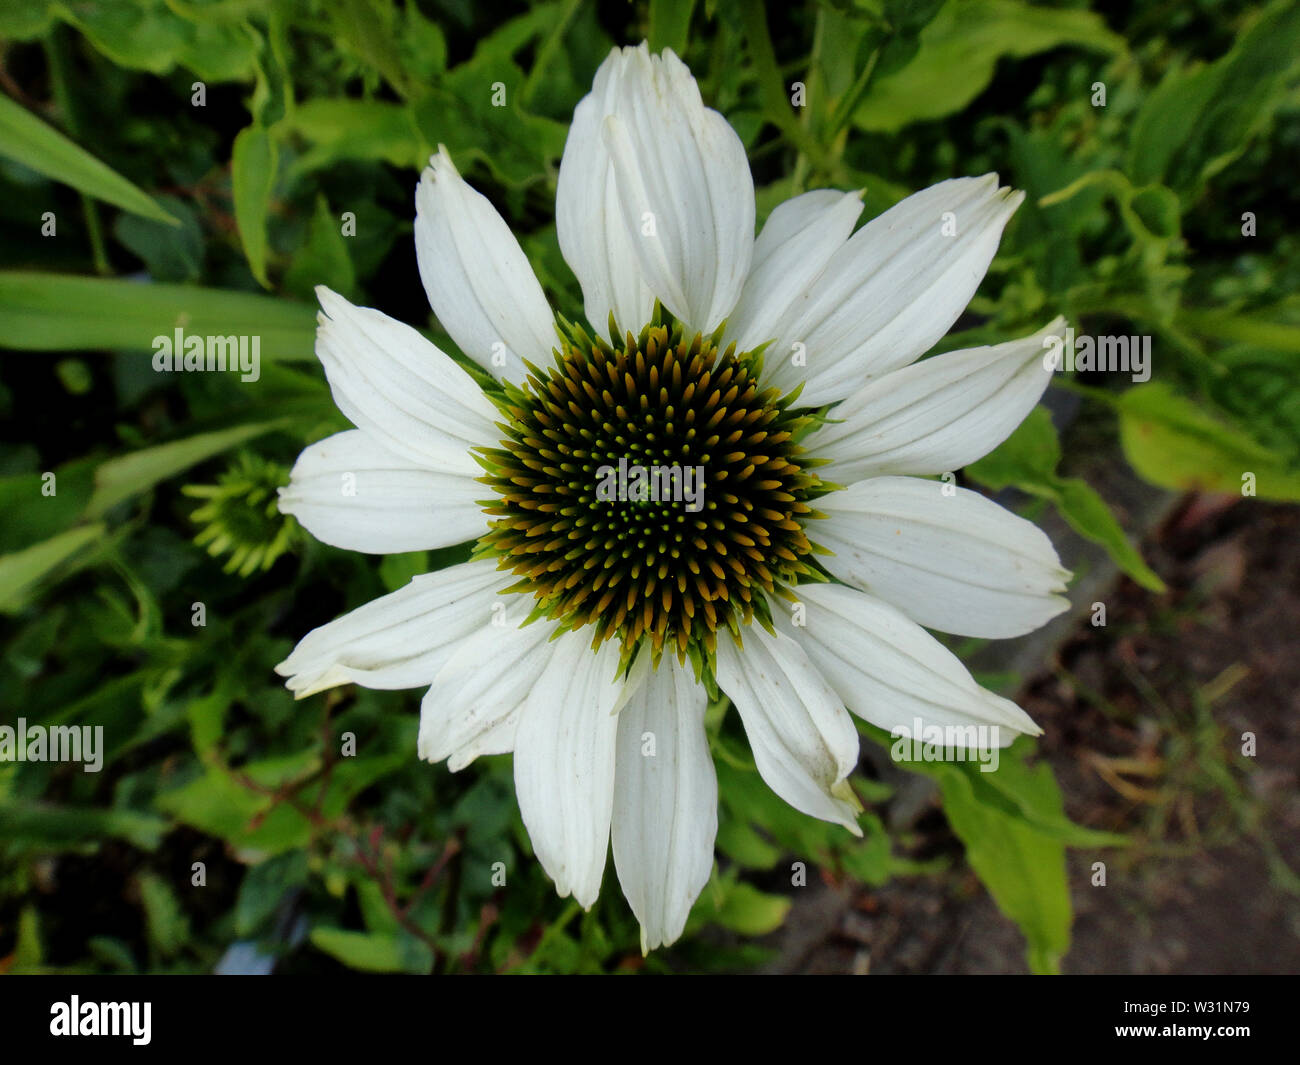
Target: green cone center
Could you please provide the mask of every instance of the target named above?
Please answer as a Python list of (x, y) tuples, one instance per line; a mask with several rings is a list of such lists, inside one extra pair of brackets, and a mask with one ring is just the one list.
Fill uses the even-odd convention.
[(500, 447), (482, 451), (497, 501), (485, 508), (493, 520), (479, 547), (522, 578), (511, 590), (532, 592), (542, 613), (572, 628), (591, 626), (593, 647), (614, 636), (629, 650), (648, 639), (656, 658), (669, 647), (682, 659), (694, 650), (712, 656), (719, 628), (747, 625), (756, 613), (768, 620), (767, 598), (808, 572), (805, 557), (812, 550), (803, 526), (819, 481), (801, 462), (797, 439), (807, 422), (776, 390), (760, 389), (756, 359), (718, 350), (718, 336), (685, 338), (678, 324), (651, 324), (616, 348), (573, 327), (549, 371), (533, 367), (523, 387), (508, 386), (500, 406), (509, 419)]

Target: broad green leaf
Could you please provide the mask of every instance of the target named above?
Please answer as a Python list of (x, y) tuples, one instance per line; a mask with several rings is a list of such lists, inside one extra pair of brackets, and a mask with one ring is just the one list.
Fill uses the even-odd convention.
[(339, 159), (381, 160), (397, 167), (417, 169), (427, 161), (428, 146), (417, 130), (409, 108), (388, 101), (345, 98), (316, 98), (303, 103), (273, 128), (275, 136), (299, 136), (313, 146), (292, 165), (291, 176), (297, 176), (330, 165)]
[(254, 780), (242, 779), (257, 775), (262, 767), (256, 764), (233, 770), (234, 776), (215, 766), (209, 767), (205, 774), (160, 795), (155, 801), (158, 808), (197, 829), (220, 838), (238, 848), (244, 861), (255, 861), (306, 846), (313, 834), (310, 821), (289, 803), (275, 800), (267, 793), (269, 787)]
[(651, 0), (650, 5), (648, 38), (651, 50), (657, 52), (669, 47), (680, 55), (685, 51), (689, 27), (694, 6), (694, 0)]
[(173, 226), (180, 226), (180, 221), (165, 211), (149, 196), (111, 168), (5, 95), (0, 94), (0, 153), (44, 175), (66, 184), (91, 197), (121, 208), (134, 214)]
[(95, 461), (91, 459), (80, 459), (51, 471), (52, 481), (43, 473), (26, 473), (0, 478), (0, 513), (7, 517), (0, 525), (0, 554), (16, 551), (66, 531), (81, 518), (92, 492)]
[[(788, 898), (764, 893), (746, 882), (738, 880), (725, 889), (725, 896), (712, 913), (705, 909), (705, 915), (725, 927), (740, 934), (754, 936), (768, 934), (781, 926), (790, 910), (792, 903)], [(710, 898), (707, 888), (703, 899)]]
[(1226, 412), (1256, 440), (1279, 455), (1290, 468), (1300, 468), (1300, 360), (1294, 352), (1274, 351), (1243, 343), (1221, 350), (1216, 355), (1217, 362), (1229, 371), (1209, 383), (1213, 397)]
[(22, 608), (26, 604), (28, 594), (40, 580), (71, 558), (83, 564), (94, 552), (86, 550), (102, 538), (106, 530), (102, 523), (74, 528), (20, 551), (0, 556), (0, 611), (11, 612)]
[[(567, 124), (522, 111), (519, 101), (524, 79), (522, 72), (505, 51), (482, 43), (472, 59), (452, 69), (441, 82), (412, 104), (412, 116), (422, 137), (428, 145), (444, 144), (463, 174), (473, 160), (484, 162), (506, 185), (517, 186), (545, 181), (560, 158), (567, 134)], [(504, 94), (503, 106), (493, 106), (494, 94)]]
[(738, 864), (753, 869), (771, 869), (782, 856), (781, 850), (764, 840), (751, 823), (734, 816), (724, 818), (719, 825), (716, 843), (717, 849)]
[[(972, 794), (982, 803), (1015, 818), (1069, 846), (1078, 847), (1126, 847), (1130, 840), (1123, 835), (1089, 828), (1075, 823), (1065, 816), (1058, 792), (1049, 775), (1044, 778), (1041, 765), (1031, 767), (1026, 760), (1034, 751), (1033, 741), (1022, 737), (1008, 747), (999, 749), (994, 763), (990, 751), (982, 755), (983, 761), (951, 762), (970, 777)], [(903, 768), (936, 777), (943, 771), (935, 767), (944, 763), (910, 760), (915, 747), (899, 746), (903, 741), (881, 729), (859, 722), (859, 731), (882, 747), (888, 749), (894, 762)]]
[(244, 251), (254, 277), (266, 288), (270, 287), (266, 271), (268, 250), (267, 223), (278, 160), (278, 149), (269, 132), (264, 128), (254, 125), (246, 128), (239, 133), (234, 142), (231, 165), (232, 192), (236, 222)]
[(158, 809), (197, 829), (230, 842), (242, 842), (254, 818), (265, 812), (271, 803), (271, 799), (241, 786), (219, 769), (211, 768), (204, 774), (177, 788), (161, 793), (155, 801)]
[(1127, 390), (1120, 399), (1120, 438), (1126, 457), (1141, 476), (1158, 485), (1177, 490), (1244, 494), (1243, 488), (1253, 484), (1254, 494), (1263, 500), (1300, 501), (1300, 471), (1290, 469), (1280, 457), (1243, 432), (1216, 419), (1188, 399), (1176, 394), (1166, 384), (1151, 382)]
[(1025, 760), (1033, 751), (1032, 741), (1022, 738), (1011, 746), (1000, 750), (996, 769), (986, 772), (978, 765), (963, 762), (962, 767), (969, 779), (972, 793), (983, 804), (1024, 820), (1027, 825), (1071, 847), (1119, 847), (1129, 845), (1128, 836), (1089, 828), (1071, 821), (1064, 813), (1060, 793), (1049, 767), (1044, 762), (1032, 767)]
[[(965, 845), (967, 859), (1001, 910), (1017, 924), (1027, 941), (1030, 968), (1036, 972), (1057, 972), (1069, 946), (1072, 911), (1065, 866), (1065, 845), (1061, 840), (1034, 827), (1022, 819), (981, 801), (974, 789), (971, 773), (951, 765), (941, 765), (937, 776), (942, 795), (944, 811), (953, 830)], [(1035, 779), (1046, 807), (1059, 813), (1061, 799), (1049, 766), (1039, 765)]]
[(310, 940), (314, 946), (354, 969), (369, 972), (392, 972), (425, 973), (431, 968), (433, 961), (432, 952), (426, 944), (407, 935), (393, 934), (363, 933), (335, 928), (318, 927), (311, 931)]
[(238, 772), (258, 787), (265, 790), (281, 790), (318, 772), (322, 763), (319, 747), (313, 746), (292, 754), (258, 760), (241, 766)]
[[(244, 80), (253, 74), (253, 44), (239, 22), (183, 17), (171, 8), (181, 6), (181, 0), (97, 0), (93, 2), (45, 3), (49, 12), (82, 33), (92, 45), (119, 66), (162, 75), (172, 71), (179, 63), (206, 82)], [(204, 9), (193, 2), (184, 6), (196, 12)]]
[(1287, 0), (1269, 6), (1224, 56), (1212, 63), (1192, 70), (1173, 69), (1147, 98), (1134, 121), (1127, 168), (1136, 184), (1161, 181), (1179, 190), (1196, 189), (1235, 160), (1253, 139), (1271, 124), (1275, 112), (1287, 100), (1287, 76), (1300, 58), (1300, 6)]
[(990, 83), (1000, 57), (1025, 57), (1067, 44), (1109, 54), (1125, 50), (1124, 39), (1107, 28), (1102, 18), (1093, 12), (1039, 6), (1007, 0), (950, 0), (920, 33), (918, 51), (908, 64), (874, 82), (855, 112), (854, 121), (862, 129), (892, 133), (913, 122), (934, 119), (960, 111)]
[(312, 360), (315, 340), (316, 311), (308, 305), (254, 294), (184, 285), (169, 285), (24, 271), (0, 271), (0, 334), (11, 349), (41, 351), (82, 350), (156, 350), (155, 337), (171, 338), (178, 327), (188, 336), (258, 335), (264, 360)]

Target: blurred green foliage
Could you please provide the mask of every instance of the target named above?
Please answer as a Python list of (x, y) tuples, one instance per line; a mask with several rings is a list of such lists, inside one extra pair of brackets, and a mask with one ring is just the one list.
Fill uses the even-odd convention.
[[(641, 959), (635, 924), (612, 882), (590, 914), (557, 897), (533, 859), (515, 807), (509, 758), (484, 758), (456, 776), (414, 758), (418, 694), (339, 689), (296, 705), (271, 670), (307, 629), (466, 553), (459, 549), (375, 560), (326, 547), (277, 520), (269, 494), (304, 444), (343, 427), (313, 358), (312, 287), (320, 282), (414, 324), (454, 351), (427, 312), (411, 245), (417, 171), (440, 142), (509, 219), (557, 308), (582, 305), (555, 238), (552, 201), (569, 115), (610, 46), (641, 40), (678, 49), (750, 151), (761, 218), (787, 196), (820, 186), (864, 187), (868, 218), (934, 180), (994, 170), (1028, 194), (973, 305), (942, 349), (1022, 336), (1062, 312), (1081, 333), (1153, 334), (1157, 382), (1062, 374), (1140, 475), (1163, 487), (1237, 491), (1251, 472), (1260, 498), (1300, 499), (1300, 259), (1288, 221), (1300, 216), (1292, 165), (1300, 153), (1300, 6), (1209, 0), (1098, 5), (987, 0), (834, 0), (765, 7), (754, 0), (506, 3), (495, 9), (461, 0), (1, 0), (0, 5), (0, 344), (16, 352), (0, 364), (0, 641), (0, 723), (103, 725), (107, 748), (98, 775), (68, 764), (0, 763), (0, 970), (209, 971), (237, 940), (282, 970), (586, 972), (744, 967), (762, 956), (746, 941), (785, 919), (793, 860), (821, 875), (871, 883), (920, 872), (877, 814), (890, 789), (862, 775), (863, 841), (791, 811), (767, 790), (725, 705), (709, 713), (721, 793), (718, 868), (677, 948)], [(1022, 927), (1034, 969), (1052, 971), (1070, 942), (1064, 846), (1116, 843), (1068, 823), (1050, 770), (1025, 763), (1025, 740), (994, 775), (930, 762), (910, 767), (936, 778), (950, 824), (999, 906)], [(1052, 419), (1042, 410), (968, 476), (1046, 500), (1144, 587), (1161, 588), (1095, 490), (1057, 471), (1063, 454)], [(190, 333), (259, 334), (264, 365), (256, 387), (222, 375), (153, 373), (150, 341), (180, 324)]]

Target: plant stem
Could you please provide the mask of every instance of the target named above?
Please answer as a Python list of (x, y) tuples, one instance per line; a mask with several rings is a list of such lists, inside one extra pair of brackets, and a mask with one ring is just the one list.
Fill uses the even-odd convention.
[[(80, 126), (69, 88), (66, 57), (60, 28), (56, 28), (43, 41), (56, 105), (62, 114), (64, 126), (74, 141), (81, 142)], [(112, 270), (108, 260), (101, 225), (96, 206), (90, 197), (82, 192), (79, 196), (95, 269), (101, 275), (111, 274)]]

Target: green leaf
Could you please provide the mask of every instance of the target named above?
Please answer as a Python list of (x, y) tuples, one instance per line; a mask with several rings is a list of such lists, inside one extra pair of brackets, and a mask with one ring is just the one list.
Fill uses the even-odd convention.
[[(763, 893), (747, 882), (737, 881), (724, 888), (725, 893), (721, 901), (712, 912), (705, 910), (705, 916), (723, 926), (742, 935), (755, 936), (768, 934), (782, 925), (792, 905), (791, 900), (779, 896)], [(707, 888), (703, 899), (710, 899)]]
[[(1043, 762), (1030, 768), (1023, 759), (1033, 746), (1023, 739), (999, 753), (998, 769), (984, 773), (982, 763), (894, 760), (902, 767), (934, 778), (940, 786), (944, 810), (952, 829), (966, 847), (967, 859), (1004, 914), (1016, 922), (1027, 939), (1030, 968), (1037, 972), (1056, 972), (1069, 945), (1072, 911), (1065, 869), (1065, 844), (1102, 845), (1119, 841), (1109, 833), (1096, 833), (1073, 824), (1065, 817), (1061, 795), (1050, 766)], [(870, 730), (884, 746), (891, 739), (879, 730)]]
[(314, 946), (354, 969), (369, 972), (392, 972), (427, 973), (433, 964), (432, 952), (426, 943), (406, 935), (356, 932), (335, 928), (319, 927), (312, 930), (310, 940)]
[(1009, 438), (986, 456), (967, 466), (965, 472), (991, 489), (998, 490), (1013, 486), (1052, 484), (1061, 455), (1058, 434), (1046, 407), (1036, 406)]
[(211, 768), (204, 774), (177, 788), (164, 792), (157, 797), (156, 804), (159, 809), (204, 832), (230, 842), (242, 842), (253, 819), (270, 807), (271, 799), (241, 786), (219, 769)]
[(143, 191), (65, 136), (39, 119), (8, 97), (0, 94), (0, 153), (39, 173), (68, 185), (87, 195), (140, 216), (179, 227), (180, 221), (165, 211)]
[[(8, 516), (8, 520), (0, 524), (0, 554), (16, 551), (66, 531), (80, 519), (92, 494), (95, 460), (80, 459), (49, 471), (54, 476), (51, 482), (44, 473), (26, 473), (0, 478), (0, 512)], [(54, 493), (46, 495), (48, 484)]]
[(348, 238), (343, 236), (339, 217), (330, 211), (324, 196), (318, 196), (307, 239), (295, 255), (284, 277), (284, 285), (287, 290), (306, 299), (312, 299), (315, 285), (323, 284), (349, 299), (355, 297), (356, 275), (348, 250)]
[(1061, 515), (1073, 529), (1085, 538), (1104, 547), (1116, 565), (1142, 587), (1157, 593), (1166, 591), (1165, 583), (1145, 562), (1125, 533), (1109, 507), (1098, 493), (1083, 480), (1076, 478), (1063, 479), (1056, 481), (1055, 494), (1050, 497)]
[(186, 716), (190, 724), (191, 737), (195, 751), (205, 760), (218, 749), (223, 735), (226, 717), (232, 700), (230, 686), (223, 678), (216, 689), (206, 695), (192, 699), (186, 704)]
[(854, 120), (861, 129), (892, 133), (914, 122), (938, 118), (961, 111), (990, 83), (999, 58), (1025, 57), (1067, 44), (1110, 54), (1125, 50), (1123, 38), (1108, 29), (1100, 15), (1088, 11), (1043, 7), (1007, 0), (950, 0), (920, 33), (917, 54), (900, 69), (876, 79), (855, 112)]
[(1049, 413), (1042, 406), (1036, 407), (1012, 435), (990, 454), (967, 467), (965, 473), (993, 491), (1011, 487), (1051, 502), (1065, 521), (1083, 537), (1103, 547), (1118, 567), (1141, 586), (1156, 592), (1164, 592), (1164, 582), (1143, 560), (1102, 498), (1083, 479), (1059, 477), (1055, 471), (1061, 457), (1060, 444)]
[[(223, 24), (217, 19), (186, 19), (169, 8), (180, 0), (96, 0), (92, 3), (50, 3), (51, 12), (83, 34), (93, 46), (119, 66), (163, 75), (180, 64), (207, 82), (245, 80), (253, 73), (253, 46), (241, 23)], [(190, 10), (203, 10), (191, 3)]]
[(340, 159), (381, 160), (399, 168), (420, 168), (427, 160), (426, 144), (415, 127), (410, 110), (404, 106), (387, 101), (344, 98), (316, 98), (299, 105), (294, 112), (274, 127), (276, 136), (297, 136), (311, 143), (312, 147), (292, 165), (290, 177), (331, 165)]
[(650, 0), (648, 41), (652, 52), (659, 52), (670, 46), (679, 56), (685, 52), (689, 28), (695, 0)]
[(383, 557), (379, 567), (380, 579), (388, 591), (395, 591), (407, 585), (414, 577), (431, 571), (428, 552), (423, 550), (415, 552), (387, 555)]
[(189, 923), (174, 892), (166, 882), (153, 873), (145, 872), (136, 878), (146, 919), (146, 933), (151, 946), (164, 958), (173, 957), (183, 949), (190, 937)]
[(101, 516), (115, 505), (203, 461), (242, 443), (288, 424), (287, 420), (282, 419), (207, 433), (137, 451), (103, 463), (96, 472), (94, 493), (87, 507), (86, 516), (92, 518)]
[(172, 226), (126, 214), (119, 215), (114, 221), (113, 232), (117, 240), (143, 261), (152, 279), (164, 282), (188, 282), (197, 280), (201, 275), (204, 259), (204, 237), (198, 213), (193, 207), (171, 196), (159, 198), (179, 220), (179, 230)]
[(1300, 501), (1300, 472), (1290, 469), (1280, 457), (1242, 431), (1220, 421), (1163, 383), (1151, 382), (1127, 390), (1120, 399), (1120, 438), (1126, 457), (1140, 475), (1155, 484), (1172, 489), (1241, 494), (1253, 475), (1254, 494), (1263, 500)]
[(18, 921), (16, 939), (7, 971), (18, 974), (39, 971), (44, 955), (44, 950), (40, 930), (40, 915), (35, 906), (27, 905), (21, 910)]
[(1300, 6), (1288, 0), (1270, 6), (1221, 59), (1192, 71), (1174, 68), (1147, 98), (1134, 121), (1127, 169), (1137, 184), (1161, 181), (1178, 190), (1197, 188), (1240, 156), (1252, 139), (1270, 126), (1275, 112), (1287, 101), (1287, 75), (1300, 55)]
[[(943, 766), (938, 776), (945, 813), (953, 830), (965, 845), (967, 859), (1002, 911), (1016, 923), (1027, 940), (1030, 968), (1036, 972), (1056, 972), (1069, 946), (1072, 912), (1065, 867), (1065, 845), (1060, 839), (979, 800), (970, 773), (953, 766)], [(1036, 779), (1045, 800), (1059, 812), (1060, 796), (1049, 766), (1039, 765)]]
[(375, 0), (336, 0), (325, 8), (336, 47), (351, 54), (381, 74), (399, 95), (406, 96), (409, 88), (396, 41), (398, 9), (390, 3), (382, 3)]
[(1274, 351), (1250, 345), (1238, 345), (1218, 351), (1216, 360), (1230, 371), (1209, 383), (1213, 399), (1244, 429), (1255, 439), (1283, 459), (1290, 469), (1300, 468), (1300, 361), (1294, 353)]
[(0, 38), (18, 41), (31, 40), (47, 32), (54, 18), (49, 2), (25, 2), (21, 0), (7, 0), (0, 4)]
[(10, 349), (41, 351), (88, 350), (155, 351), (154, 337), (171, 337), (177, 327), (189, 335), (259, 335), (263, 359), (303, 361), (314, 359), (316, 310), (304, 304), (254, 294), (184, 285), (156, 284), (24, 271), (0, 271), (0, 334)]
[(81, 806), (57, 805), (41, 802), (11, 799), (0, 802), (0, 840), (8, 840), (33, 845), (47, 851), (66, 849), (83, 843), (111, 837), (121, 839), (144, 850), (155, 850), (170, 826), (167, 821), (154, 816), (130, 811)]
[(317, 773), (321, 767), (322, 759), (318, 745), (314, 745), (292, 754), (263, 759), (240, 766), (239, 772), (263, 790), (276, 790), (285, 788)]
[(95, 553), (86, 551), (104, 536), (106, 529), (101, 523), (74, 528), (22, 550), (0, 556), (0, 612), (14, 612), (26, 605), (28, 595), (37, 583), (63, 563), (75, 558), (78, 564), (84, 564)]
[[(1287, 355), (1300, 355), (1300, 326), (1294, 323), (1300, 312), (1300, 302), (1293, 296), (1270, 306), (1253, 308), (1248, 315), (1221, 309), (1179, 308), (1180, 323), (1196, 333), (1218, 340), (1241, 342)], [(1290, 360), (1290, 366), (1296, 366), (1296, 360)]]
[(266, 288), (270, 287), (266, 271), (268, 249), (267, 222), (278, 161), (278, 150), (269, 132), (254, 124), (242, 130), (235, 139), (231, 164), (231, 174), (235, 219), (244, 251), (254, 277)]
[(234, 911), (235, 933), (241, 937), (255, 935), (277, 910), (288, 893), (306, 883), (309, 875), (307, 854), (302, 851), (295, 851), (268, 859), (250, 868), (241, 883)]
[(782, 851), (762, 838), (751, 823), (735, 817), (726, 817), (719, 825), (716, 843), (718, 850), (737, 863), (750, 869), (768, 869), (774, 867), (782, 855)]
[[(452, 69), (438, 85), (412, 104), (411, 114), (427, 145), (445, 145), (462, 174), (474, 160), (485, 163), (503, 183), (514, 187), (546, 181), (560, 158), (567, 134), (566, 124), (526, 112), (519, 107), (525, 76), (502, 46), (502, 39), (481, 42), (473, 58)], [(530, 25), (520, 30), (524, 41), (542, 28)], [(504, 93), (503, 106), (495, 106), (493, 100), (498, 91)]]
[(358, 902), (366, 927), (371, 932), (396, 936), (401, 929), (396, 916), (388, 905), (380, 885), (366, 876), (354, 882)]

